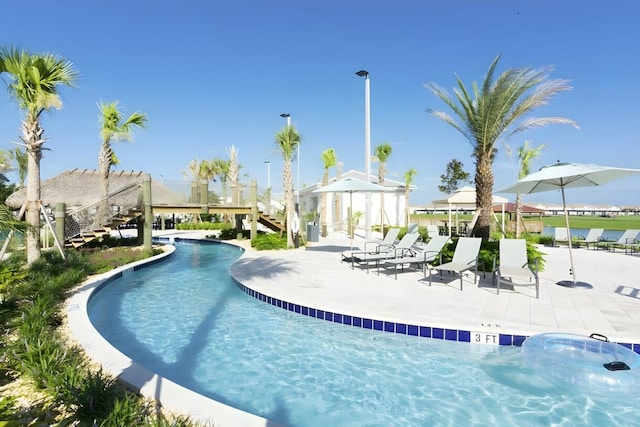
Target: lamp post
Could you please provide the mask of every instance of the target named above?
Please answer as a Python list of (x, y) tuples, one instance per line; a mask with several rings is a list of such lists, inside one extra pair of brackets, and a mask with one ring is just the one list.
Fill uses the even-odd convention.
[(270, 181), (270, 161), (264, 161), (264, 162), (267, 166), (267, 188), (269, 189), (271, 188)]
[[(365, 78), (365, 171), (366, 181), (370, 183), (371, 177), (371, 154), (370, 131), (370, 83), (368, 70), (360, 70), (355, 73), (357, 76)], [(365, 193), (365, 239), (371, 239), (371, 214), (370, 216), (371, 193)]]
[(271, 195), (270, 173), (270, 161), (264, 161), (264, 162), (267, 166), (267, 192), (268, 196), (267, 205), (267, 215), (270, 215)]

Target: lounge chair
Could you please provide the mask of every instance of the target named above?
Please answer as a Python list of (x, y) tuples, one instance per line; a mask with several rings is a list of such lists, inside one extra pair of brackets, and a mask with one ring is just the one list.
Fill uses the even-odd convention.
[(567, 242), (567, 244), (569, 240), (568, 236), (567, 229), (563, 227), (555, 227), (554, 230), (554, 234), (552, 244), (552, 246), (560, 246), (556, 244), (559, 242)]
[(427, 235), (429, 239), (439, 235), (438, 225), (432, 224), (431, 225), (427, 225), (426, 230), (427, 228)]
[(415, 254), (391, 259), (386, 259), (382, 262), (378, 263), (378, 267), (382, 266), (383, 268), (392, 267), (394, 268), (395, 279), (397, 280), (398, 267), (400, 267), (402, 272), (404, 271), (404, 266), (408, 265), (410, 268), (412, 264), (424, 268), (426, 277), (426, 270), (427, 264), (435, 260), (449, 240), (449, 236), (435, 236), (429, 240), (426, 246), (420, 248)]
[[(460, 275), (460, 289), (463, 290), (463, 273), (468, 270), (474, 269), (474, 283), (477, 283), (477, 269), (478, 259), (482, 238), (463, 237), (459, 237), (454, 253), (453, 258), (451, 262), (435, 266), (428, 266), (427, 268), (438, 270), (442, 278), (442, 271), (448, 271), (456, 273)], [(431, 286), (432, 281), (431, 274), (429, 274), (429, 285)]]
[[(499, 294), (500, 288), (502, 283), (508, 283), (514, 286), (530, 286), (535, 285), (537, 300), (539, 297), (539, 280), (537, 262), (532, 270), (529, 265), (527, 255), (526, 240), (522, 239), (508, 239), (504, 238), (499, 241), (499, 264), (494, 257), (493, 270), (493, 282), (497, 287), (497, 294)], [(528, 279), (528, 283), (514, 282), (514, 277), (521, 279)]]
[(583, 237), (584, 238), (579, 237), (579, 243), (584, 243), (587, 249), (589, 249), (589, 244), (593, 245), (593, 247), (597, 249), (597, 245), (605, 239), (602, 236), (604, 229), (593, 228), (588, 231), (587, 236)]
[(407, 234), (414, 233), (418, 233), (419, 231), (419, 225), (416, 223), (409, 223), (407, 226)]
[(625, 254), (640, 250), (640, 242), (638, 239), (639, 233), (640, 235), (640, 230), (629, 229), (625, 231), (621, 237), (617, 241), (613, 242), (608, 242), (607, 246), (610, 251), (615, 252), (616, 247), (621, 247), (625, 249)]
[(398, 228), (390, 228), (382, 240), (368, 241), (365, 242), (364, 249), (356, 249), (342, 252), (341, 257), (342, 261), (348, 260), (350, 261), (353, 257), (367, 253), (379, 253), (381, 248), (384, 250), (391, 250), (397, 239), (400, 229)]
[(402, 257), (414, 253), (413, 246), (419, 238), (419, 233), (408, 233), (395, 245), (389, 245), (387, 248), (381, 245), (379, 253), (364, 253), (351, 257), (352, 268), (355, 268), (355, 264), (365, 264), (367, 268), (367, 274), (369, 271), (369, 264), (373, 262), (378, 266), (378, 263), (387, 259)]

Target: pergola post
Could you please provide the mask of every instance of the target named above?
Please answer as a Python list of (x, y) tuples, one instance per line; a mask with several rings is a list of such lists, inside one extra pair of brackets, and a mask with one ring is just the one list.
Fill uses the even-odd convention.
[(63, 243), (65, 240), (64, 232), (65, 218), (66, 206), (64, 202), (58, 202), (55, 206), (55, 211), (54, 215), (55, 221), (55, 231), (54, 231), (59, 242)]
[(258, 216), (257, 193), (257, 181), (253, 180), (251, 182), (251, 190), (250, 194), (251, 202), (251, 228), (250, 237), (252, 240), (257, 237), (257, 220)]
[(143, 226), (141, 230), (143, 234), (143, 245), (145, 250), (152, 250), (152, 231), (153, 217), (151, 195), (151, 176), (148, 174), (144, 174), (142, 185), (143, 204), (144, 208), (143, 222)]

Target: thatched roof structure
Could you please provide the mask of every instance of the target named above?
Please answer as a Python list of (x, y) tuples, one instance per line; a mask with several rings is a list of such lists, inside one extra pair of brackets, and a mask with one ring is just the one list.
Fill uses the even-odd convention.
[[(100, 197), (100, 175), (98, 171), (85, 169), (74, 169), (62, 173), (54, 177), (41, 182), (41, 200), (44, 205), (52, 207), (57, 203), (64, 202), (68, 208), (87, 205), (98, 201)], [(109, 183), (110, 193), (142, 181), (144, 177), (145, 172), (133, 172), (117, 171), (110, 174)], [(185, 202), (185, 196), (172, 191), (160, 183), (152, 182), (152, 203), (177, 204)], [(6, 201), (7, 205), (16, 209), (21, 207), (26, 197), (26, 189), (22, 188), (9, 196)]]

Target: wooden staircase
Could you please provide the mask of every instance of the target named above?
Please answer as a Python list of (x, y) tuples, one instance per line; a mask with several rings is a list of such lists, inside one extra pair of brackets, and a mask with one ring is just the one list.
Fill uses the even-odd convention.
[(264, 226), (276, 232), (285, 232), (285, 224), (278, 220), (260, 211), (258, 214), (258, 222)]
[(132, 209), (123, 214), (119, 214), (111, 218), (109, 223), (100, 228), (95, 229), (83, 232), (66, 240), (65, 243), (65, 247), (72, 248), (79, 248), (94, 240), (109, 234), (112, 230), (116, 229), (121, 225), (134, 221), (142, 215), (142, 210), (135, 208), (137, 209)]

